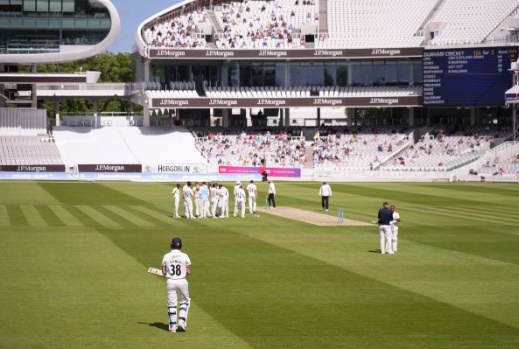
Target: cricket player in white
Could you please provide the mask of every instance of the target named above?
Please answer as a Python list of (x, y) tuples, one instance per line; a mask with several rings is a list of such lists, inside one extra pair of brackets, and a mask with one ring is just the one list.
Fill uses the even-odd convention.
[(236, 193), (237, 189), (241, 186), (241, 182), (239, 181), (237, 181), (236, 184), (233, 189), (234, 201), (234, 208), (233, 213), (234, 211), (233, 217), (236, 217), (236, 213), (238, 208), (237, 207), (238, 203), (236, 197)]
[(195, 210), (195, 214), (197, 217), (201, 216), (202, 211), (200, 195), (200, 183), (196, 182), (194, 188), (193, 187), (194, 202)]
[[(180, 251), (182, 247), (182, 242), (180, 238), (176, 237), (171, 240), (171, 252), (165, 254), (162, 260), (162, 273), (167, 279), (166, 285), (167, 287), (167, 302), (169, 321), (169, 332), (181, 332), (186, 331), (188, 315), (190, 304), (189, 290), (188, 283), (186, 278), (191, 274), (191, 261), (187, 254)], [(177, 301), (179, 310), (177, 315)]]
[(398, 232), (399, 228), (398, 225), (400, 221), (400, 216), (397, 211), (396, 213), (396, 209), (395, 205), (391, 205), (390, 208), (393, 214), (393, 220), (391, 221), (392, 237), (392, 241), (391, 239), (392, 245), (392, 250), (393, 252), (397, 252), (397, 244)]
[(203, 182), (200, 188), (201, 211), (201, 216), (202, 218), (206, 218), (208, 214), (209, 206), (209, 197), (210, 193), (208, 188), (205, 182)]
[(250, 180), (250, 182), (247, 186), (248, 199), (249, 211), (250, 214), (255, 214), (257, 205), (257, 186), (255, 185), (253, 180)]
[(191, 187), (191, 183), (189, 180), (186, 185), (183, 188), (184, 208), (184, 210), (186, 218), (195, 218), (194, 214), (193, 213), (193, 192)]
[(219, 190), (220, 188), (219, 194), (220, 192), (220, 199), (219, 203), (221, 208), (221, 217), (224, 218), (228, 218), (229, 216), (229, 193), (228, 189), (221, 184), (220, 183)]
[(211, 214), (213, 218), (218, 218), (216, 213), (218, 205), (219, 197), (219, 189), (217, 184), (215, 183), (211, 186), (210, 190), (211, 200)]
[(236, 217), (239, 211), (241, 215), (241, 218), (245, 218), (245, 205), (246, 195), (241, 185), (236, 189), (235, 193), (235, 197), (237, 205), (237, 207), (234, 212), (234, 217)]
[(173, 188), (172, 193), (174, 206), (173, 211), (173, 216), (174, 218), (178, 218), (180, 217), (179, 212), (180, 192), (180, 184), (175, 184), (177, 185)]

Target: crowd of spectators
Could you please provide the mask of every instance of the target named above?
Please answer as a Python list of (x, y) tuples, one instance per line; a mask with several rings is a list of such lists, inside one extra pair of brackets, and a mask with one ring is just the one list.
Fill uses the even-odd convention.
[(361, 128), (351, 132), (352, 133), (329, 132), (325, 135), (318, 133), (314, 134), (313, 151), (313, 158), (315, 167), (358, 167), (366, 169), (373, 169), (379, 166), (384, 159), (389, 157), (407, 142), (407, 135), (404, 130), (388, 130), (380, 131), (376, 129), (372, 129), (367, 133), (363, 132)]
[(197, 138), (196, 145), (202, 155), (208, 159), (211, 163), (221, 165), (247, 166), (294, 167), (300, 167), (306, 162), (304, 137), (294, 136), (289, 133), (281, 131), (275, 134), (271, 134), (268, 130), (264, 133), (248, 134), (243, 131), (238, 135), (218, 133), (209, 133), (207, 137)]
[(196, 11), (185, 14), (160, 23), (157, 23), (153, 26), (144, 30), (144, 39), (147, 44), (154, 47), (171, 48), (180, 48), (185, 47), (194, 48), (198, 47), (203, 48), (207, 47), (207, 42), (203, 36), (197, 37), (197, 25), (204, 23), (210, 23), (207, 13), (204, 9), (199, 7)]
[(230, 2), (230, 4), (219, 7), (215, 12), (224, 32), (216, 36), (215, 43), (218, 48), (299, 48), (304, 43), (302, 38), (293, 37), (295, 30), (300, 29), (302, 25), (316, 23), (319, 17), (318, 10), (313, 0), (305, 1), (277, 0), (272, 2), (262, 1)]

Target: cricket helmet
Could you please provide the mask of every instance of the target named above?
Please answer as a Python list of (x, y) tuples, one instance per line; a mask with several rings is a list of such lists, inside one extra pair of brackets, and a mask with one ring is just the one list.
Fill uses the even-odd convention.
[(182, 247), (182, 240), (178, 237), (174, 237), (171, 242), (171, 247), (172, 249), (176, 249), (180, 250)]

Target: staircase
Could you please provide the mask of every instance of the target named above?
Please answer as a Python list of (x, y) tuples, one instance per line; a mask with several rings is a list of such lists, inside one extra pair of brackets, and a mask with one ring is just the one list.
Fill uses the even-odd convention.
[(309, 168), (313, 169), (314, 167), (313, 148), (313, 146), (311, 145), (306, 145), (305, 147), (305, 151), (306, 161), (303, 167), (304, 168)]

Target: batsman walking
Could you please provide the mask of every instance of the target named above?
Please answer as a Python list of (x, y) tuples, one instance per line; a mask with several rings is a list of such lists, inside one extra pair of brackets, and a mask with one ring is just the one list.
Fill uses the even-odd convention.
[(186, 330), (190, 301), (187, 278), (191, 273), (191, 261), (187, 254), (180, 251), (182, 247), (182, 240), (176, 236), (171, 242), (171, 251), (164, 255), (162, 262), (162, 273), (167, 279), (166, 285), (167, 291), (167, 304), (169, 320), (169, 332), (183, 332)]

